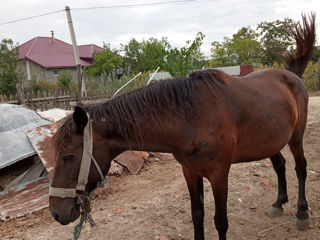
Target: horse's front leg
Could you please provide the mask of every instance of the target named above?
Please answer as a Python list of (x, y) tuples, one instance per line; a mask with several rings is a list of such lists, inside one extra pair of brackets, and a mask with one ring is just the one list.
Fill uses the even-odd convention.
[(212, 174), (209, 179), (210, 182), (212, 187), (215, 203), (215, 213), (214, 220), (215, 226), (219, 236), (219, 240), (226, 240), (226, 235), (228, 228), (227, 208), (228, 186), (228, 175), (230, 167), (222, 164), (220, 168), (220, 166), (215, 166), (215, 168)]
[(191, 204), (192, 219), (194, 227), (194, 239), (197, 240), (204, 240), (204, 224), (203, 226), (204, 218), (204, 205), (203, 201), (204, 197), (203, 184), (203, 179), (202, 177), (197, 175), (190, 170), (183, 166), (182, 167), (183, 173), (187, 184), (190, 196)]

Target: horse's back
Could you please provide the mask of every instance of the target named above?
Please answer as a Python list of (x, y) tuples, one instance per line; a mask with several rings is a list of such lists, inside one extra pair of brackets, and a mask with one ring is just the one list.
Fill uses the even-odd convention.
[[(262, 82), (266, 84), (270, 84), (270, 87), (275, 86), (274, 84), (277, 83), (281, 84), (286, 88), (291, 91), (292, 95), (298, 95), (305, 98), (307, 97), (307, 92), (301, 79), (295, 74), (287, 70), (281, 69), (261, 69), (263, 70), (256, 71), (251, 73), (244, 77), (240, 78), (241, 79), (250, 84), (259, 86)], [(269, 89), (264, 89), (267, 90)]]
[(233, 117), (236, 125), (236, 137), (237, 141), (236, 150), (236, 162), (251, 161), (265, 158), (277, 153), (289, 142), (293, 135), (299, 135), (300, 130), (305, 127), (307, 108), (307, 93), (300, 78), (289, 71), (277, 69), (265, 69), (253, 73), (243, 78), (236, 78), (231, 81), (230, 88), (232, 92), (232, 101), (231, 107), (234, 113)]

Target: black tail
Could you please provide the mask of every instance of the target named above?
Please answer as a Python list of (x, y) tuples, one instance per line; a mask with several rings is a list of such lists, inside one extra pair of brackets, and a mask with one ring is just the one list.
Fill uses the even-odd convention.
[(286, 69), (296, 74), (301, 78), (305, 70), (312, 55), (314, 49), (315, 39), (315, 14), (311, 13), (309, 17), (309, 22), (306, 15), (302, 14), (302, 18), (303, 22), (302, 27), (299, 22), (291, 29), (291, 33), (296, 42), (296, 50), (293, 52), (287, 52), (286, 57)]

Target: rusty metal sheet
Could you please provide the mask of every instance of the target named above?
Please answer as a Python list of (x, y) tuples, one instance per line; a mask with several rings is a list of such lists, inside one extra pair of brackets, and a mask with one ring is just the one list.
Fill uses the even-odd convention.
[(125, 152), (119, 155), (114, 159), (115, 161), (128, 169), (130, 173), (136, 174), (141, 168), (143, 166), (144, 160), (148, 158), (149, 154), (145, 152), (137, 151), (125, 151)]
[(35, 112), (24, 107), (19, 105), (7, 104), (0, 104), (0, 169), (15, 163), (30, 156), (37, 154), (27, 138), (26, 132), (39, 126), (44, 125), (49, 123), (49, 121), (43, 119)]
[(7, 190), (11, 188), (26, 182), (29, 182), (33, 180), (38, 179), (41, 177), (46, 176), (48, 175), (42, 162), (40, 161), (38, 161), (26, 171), (17, 177), (12, 181), (8, 184), (6, 185), (4, 190)]
[(38, 155), (45, 167), (48, 173), (50, 179), (52, 180), (53, 176), (53, 172), (55, 164), (54, 153), (55, 155), (54, 150), (52, 144), (52, 138), (54, 134), (62, 123), (62, 121), (59, 121), (54, 123), (39, 127), (32, 130), (27, 133), (28, 136), (34, 148), (38, 154)]
[(8, 191), (0, 192), (0, 220), (5, 221), (10, 219), (27, 215), (39, 210), (43, 209), (49, 205), (48, 199), (49, 185), (49, 181), (48, 177), (44, 177), (39, 179), (26, 183), (21, 184), (11, 188)]

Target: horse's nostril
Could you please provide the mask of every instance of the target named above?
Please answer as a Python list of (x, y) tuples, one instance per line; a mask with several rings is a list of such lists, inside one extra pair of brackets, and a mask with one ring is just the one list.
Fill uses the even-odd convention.
[(58, 221), (58, 215), (56, 213), (52, 212), (51, 213), (51, 214), (56, 221)]

